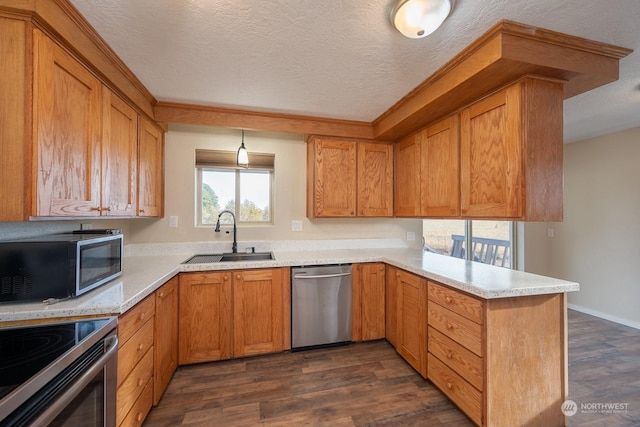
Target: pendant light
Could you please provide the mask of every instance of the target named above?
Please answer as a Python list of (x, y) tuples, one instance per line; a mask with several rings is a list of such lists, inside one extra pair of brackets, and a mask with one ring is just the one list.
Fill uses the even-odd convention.
[(392, 9), (391, 16), (392, 23), (397, 30), (405, 36), (409, 38), (422, 38), (434, 32), (444, 21), (448, 16), (452, 8), (452, 0), (399, 0), (395, 7)]
[(242, 139), (241, 144), (237, 152), (237, 166), (240, 167), (247, 169), (249, 165), (248, 154), (248, 153), (245, 147), (244, 142), (244, 128), (242, 131)]

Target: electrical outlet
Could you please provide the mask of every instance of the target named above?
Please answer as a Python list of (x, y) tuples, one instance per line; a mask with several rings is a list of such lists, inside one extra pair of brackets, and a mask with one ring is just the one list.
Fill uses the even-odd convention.
[(303, 229), (302, 221), (300, 220), (293, 220), (292, 223), (292, 231), (302, 231)]
[(80, 225), (80, 229), (83, 230), (91, 230), (93, 227), (93, 225), (89, 223), (81, 223)]
[(169, 227), (173, 228), (177, 228), (178, 226), (178, 216), (170, 216), (169, 219)]
[(414, 241), (416, 237), (415, 234), (415, 232), (407, 232), (406, 235), (406, 240), (409, 241)]
[(547, 237), (552, 238), (554, 237), (554, 229), (552, 228), (547, 228)]

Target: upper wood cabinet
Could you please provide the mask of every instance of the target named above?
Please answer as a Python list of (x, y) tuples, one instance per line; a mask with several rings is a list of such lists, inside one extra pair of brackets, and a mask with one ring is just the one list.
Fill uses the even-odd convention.
[(388, 144), (320, 137), (310, 137), (307, 148), (307, 217), (318, 217), (392, 216), (393, 210), (392, 174), (393, 168), (392, 147)]
[(393, 145), (374, 143), (358, 142), (357, 147), (357, 216), (388, 217), (393, 216)]
[(138, 144), (138, 215), (148, 217), (162, 217), (164, 212), (164, 134), (155, 124), (140, 116)]
[(421, 135), (418, 133), (407, 137), (395, 144), (394, 160), (395, 164), (394, 199), (394, 211), (396, 216), (407, 216), (411, 217), (420, 216), (421, 203), (420, 198), (421, 174), (420, 166), (421, 140)]
[(101, 99), (102, 84), (94, 75), (40, 31), (34, 30), (34, 58), (33, 105), (35, 150), (37, 154), (36, 179), (37, 197), (36, 216), (100, 216), (100, 165)]
[(533, 221), (561, 221), (563, 217), (563, 188), (562, 165), (563, 140), (562, 129), (562, 83), (534, 78), (526, 78), (462, 110), (460, 126), (461, 144), (461, 216), (469, 218), (509, 218)]
[(137, 168), (138, 116), (134, 109), (127, 104), (105, 86), (103, 86), (103, 107), (102, 112), (103, 116), (102, 149), (102, 183), (101, 214), (111, 216), (136, 216), (137, 181)]
[(459, 137), (459, 116), (456, 114), (428, 127), (420, 133), (421, 138), (420, 163), (421, 180), (420, 185), (421, 215), (427, 217), (457, 217), (460, 213), (460, 187), (459, 148), (460, 144)]

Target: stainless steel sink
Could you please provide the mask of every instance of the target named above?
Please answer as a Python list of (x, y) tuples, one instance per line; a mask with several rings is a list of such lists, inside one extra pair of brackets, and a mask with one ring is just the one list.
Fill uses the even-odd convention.
[(201, 254), (195, 255), (183, 262), (183, 264), (199, 264), (208, 263), (229, 262), (248, 261), (271, 260), (275, 259), (272, 252), (256, 252), (252, 253), (233, 253), (211, 254)]

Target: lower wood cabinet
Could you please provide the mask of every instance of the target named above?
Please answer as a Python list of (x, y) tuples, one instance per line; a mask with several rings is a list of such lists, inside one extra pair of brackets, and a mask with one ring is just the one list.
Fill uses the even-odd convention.
[(154, 336), (154, 368), (153, 401), (154, 405), (157, 405), (159, 401), (174, 373), (178, 365), (178, 277), (176, 276), (165, 284), (155, 292), (156, 308), (154, 322), (155, 333)]
[(118, 426), (141, 426), (153, 404), (157, 404), (168, 384), (177, 366), (178, 340), (178, 278), (174, 277), (156, 291), (119, 318), (118, 330), (119, 344), (118, 354), (116, 419)]
[(396, 280), (397, 300), (397, 312), (396, 349), (399, 354), (424, 377), (427, 378), (427, 360), (426, 355), (427, 351), (426, 334), (427, 292), (427, 283), (426, 279), (403, 270), (397, 270)]
[(387, 264), (385, 267), (385, 336), (388, 342), (395, 347), (397, 346), (397, 282), (398, 268)]
[(236, 271), (184, 273), (180, 274), (180, 304), (179, 333), (180, 339), (179, 364), (187, 364), (282, 351), (290, 348), (290, 270), (285, 268)]
[(119, 345), (118, 352), (116, 422), (118, 426), (141, 426), (152, 405), (152, 399), (142, 395), (145, 390), (153, 390), (153, 383), (154, 353), (153, 349), (155, 304), (155, 296), (151, 295), (120, 317), (118, 328)]
[(385, 263), (352, 264), (352, 341), (365, 341), (385, 338)]

